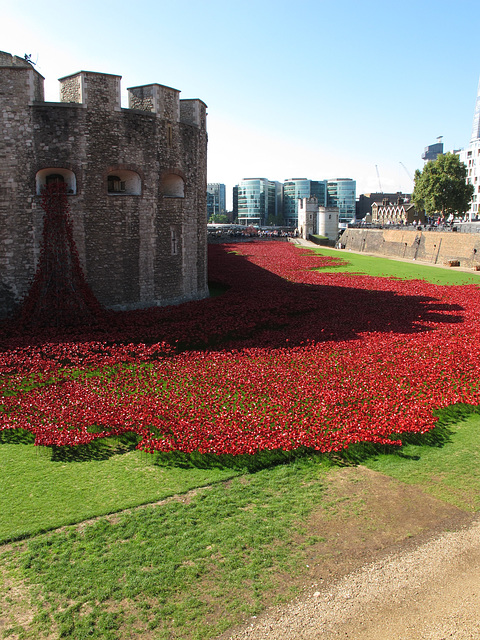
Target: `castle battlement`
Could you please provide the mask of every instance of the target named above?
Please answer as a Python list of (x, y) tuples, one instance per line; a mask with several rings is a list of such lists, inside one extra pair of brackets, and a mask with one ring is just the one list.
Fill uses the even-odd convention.
[[(181, 122), (206, 129), (206, 104), (200, 99), (180, 99), (180, 91), (174, 88), (156, 83), (128, 88), (128, 109), (153, 113), (171, 123)], [(81, 71), (59, 78), (60, 90), (60, 103), (75, 104), (105, 112), (106, 111), (121, 111), (121, 82), (122, 76), (118, 75), (88, 71)], [(15, 76), (18, 72), (27, 76), (25, 83), (20, 78), (20, 83), (11, 83), (11, 90), (18, 100), (24, 99), (27, 104), (44, 103), (44, 77), (25, 59), (0, 51), (0, 68), (4, 77), (10, 72)], [(58, 106), (58, 103), (48, 102), (44, 105)]]
[(172, 122), (176, 122), (180, 121), (180, 98), (179, 100), (180, 91), (173, 88), (158, 84), (152, 84), (141, 86), (128, 88), (129, 108), (152, 112), (157, 114), (161, 117)]
[(129, 102), (129, 108), (156, 113), (161, 117), (172, 122), (180, 122), (203, 128), (206, 128), (206, 106), (204, 102), (198, 99), (179, 99), (180, 91), (164, 85), (156, 84), (152, 84), (128, 88)]
[(77, 103), (82, 104), (87, 107), (99, 108), (105, 110), (121, 110), (121, 76), (94, 72), (82, 71), (59, 79), (60, 85), (60, 102)]
[(13, 55), (9, 53), (0, 51), (0, 67), (28, 68), (30, 69), (33, 68), (31, 64), (25, 58), (21, 58), (17, 56)]
[(36, 101), (44, 101), (44, 77), (25, 59), (0, 51), (0, 70), (2, 81), (0, 85), (0, 92), (4, 92), (7, 99), (10, 93), (11, 102), (30, 104)]

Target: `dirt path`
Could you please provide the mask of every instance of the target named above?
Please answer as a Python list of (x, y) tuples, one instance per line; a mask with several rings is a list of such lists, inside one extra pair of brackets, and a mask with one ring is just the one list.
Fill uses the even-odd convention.
[(229, 636), (230, 640), (334, 640), (338, 639), (363, 640), (480, 640), (480, 518), (476, 517), (470, 524), (455, 531), (441, 533), (411, 549), (404, 549), (362, 567), (323, 589), (310, 587), (305, 595), (283, 608), (272, 609), (246, 627)]

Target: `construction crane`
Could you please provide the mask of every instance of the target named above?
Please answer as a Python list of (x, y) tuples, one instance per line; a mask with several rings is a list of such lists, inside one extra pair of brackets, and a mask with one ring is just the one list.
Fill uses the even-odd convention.
[(380, 193), (383, 193), (382, 184), (381, 186), (380, 176), (378, 168), (378, 165), (375, 165), (377, 175), (378, 179), (379, 186), (380, 190)]
[(414, 179), (403, 163), (403, 162), (400, 161), (400, 163), (403, 168), (412, 182), (414, 182)]

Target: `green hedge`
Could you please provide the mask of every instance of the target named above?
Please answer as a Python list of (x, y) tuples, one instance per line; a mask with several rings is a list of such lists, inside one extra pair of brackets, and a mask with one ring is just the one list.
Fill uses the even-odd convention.
[(335, 243), (327, 237), (318, 235), (309, 235), (309, 240), (320, 246), (334, 246)]

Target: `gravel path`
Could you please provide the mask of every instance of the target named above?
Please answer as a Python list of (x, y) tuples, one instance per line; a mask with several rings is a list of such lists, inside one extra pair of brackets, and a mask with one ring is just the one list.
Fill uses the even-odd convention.
[(307, 591), (307, 595), (284, 607), (270, 610), (246, 627), (229, 636), (229, 640), (331, 640), (335, 639), (366, 640), (480, 640), (480, 519), (476, 518), (468, 528), (442, 534), (414, 549), (393, 554), (365, 566), (323, 590), (314, 585)]

